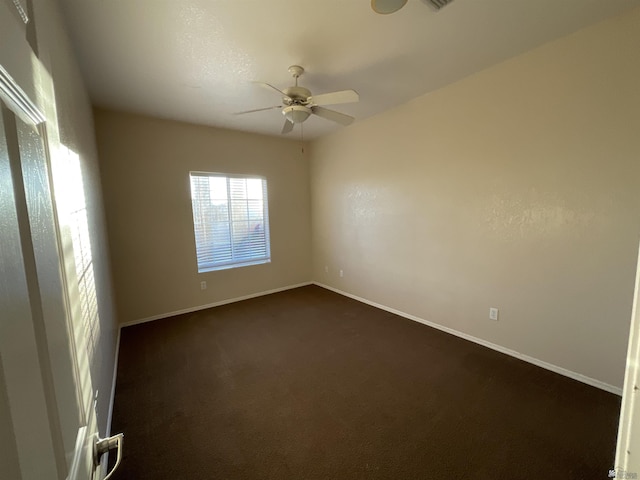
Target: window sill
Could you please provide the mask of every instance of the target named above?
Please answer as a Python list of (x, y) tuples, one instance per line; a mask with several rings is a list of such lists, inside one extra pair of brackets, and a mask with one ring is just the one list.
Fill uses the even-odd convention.
[(214, 271), (224, 270), (262, 264), (269, 263), (271, 262), (270, 258), (268, 259), (263, 259), (245, 262), (240, 262), (229, 264), (201, 267), (203, 268), (198, 268), (198, 273), (204, 273)]

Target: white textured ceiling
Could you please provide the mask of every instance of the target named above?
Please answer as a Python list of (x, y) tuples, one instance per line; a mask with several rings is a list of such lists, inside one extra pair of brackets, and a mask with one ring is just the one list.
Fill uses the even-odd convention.
[[(307, 70), (299, 82), (316, 94), (352, 88), (360, 93), (360, 103), (328, 107), (356, 117), (357, 121), (381, 112), (537, 46), (640, 4), (639, 0), (456, 0), (437, 13), (423, 0), (409, 0), (404, 8), (391, 16), (374, 14), (367, 0), (61, 0), (93, 103), (99, 106), (189, 122), (279, 136), (284, 119), (278, 109), (235, 117), (234, 112), (280, 104), (279, 93), (253, 84), (251, 80), (266, 81), (282, 89), (293, 83), (287, 68), (298, 63)], [(304, 125), (304, 139), (316, 138), (342, 127), (313, 115)], [(299, 139), (299, 126), (289, 137)]]

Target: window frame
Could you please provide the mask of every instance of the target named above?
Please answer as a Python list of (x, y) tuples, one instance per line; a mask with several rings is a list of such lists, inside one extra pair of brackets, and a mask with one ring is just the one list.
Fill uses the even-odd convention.
[[(269, 213), (268, 188), (267, 178), (263, 175), (223, 173), (219, 172), (189, 171), (189, 186), (191, 202), (194, 242), (196, 250), (196, 265), (198, 273), (203, 273), (262, 264), (271, 263), (271, 246)], [(200, 246), (198, 241), (199, 237), (196, 214), (196, 199), (192, 181), (193, 177), (211, 177), (222, 178), (226, 179), (228, 219), (227, 223), (229, 230), (229, 235), (232, 258), (226, 261), (201, 262)], [(265, 255), (259, 258), (241, 259), (235, 257), (233, 249), (234, 224), (232, 208), (231, 185), (229, 179), (258, 180), (262, 181), (262, 226), (264, 233), (264, 243)]]

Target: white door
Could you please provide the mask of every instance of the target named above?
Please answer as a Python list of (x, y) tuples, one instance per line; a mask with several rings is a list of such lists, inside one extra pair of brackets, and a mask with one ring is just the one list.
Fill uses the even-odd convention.
[(640, 479), (640, 401), (638, 397), (640, 393), (640, 254), (639, 256), (636, 276), (635, 295), (630, 329), (622, 404), (619, 427), (615, 467), (610, 473), (610, 478), (631, 478)]
[(90, 371), (85, 348), (77, 342), (83, 335), (73, 324), (66, 279), (68, 275), (63, 266), (58, 227), (53, 203), (50, 174), (42, 134), (46, 134), (46, 124), (34, 125), (20, 119), (2, 103), (0, 122), (0, 370), (0, 478), (28, 480), (58, 479), (87, 480), (94, 478), (93, 453), (92, 448), (97, 430)]
[[(98, 329), (96, 297), (81, 170), (78, 155), (61, 149), (56, 114), (55, 85), (32, 48), (37, 37), (33, 19), (28, 20), (28, 2), (21, 0), (0, 0), (0, 421), (0, 480), (96, 480), (102, 477), (102, 469), (94, 468), (93, 449), (98, 435), (91, 369)], [(103, 446), (113, 447), (118, 442), (102, 442)]]

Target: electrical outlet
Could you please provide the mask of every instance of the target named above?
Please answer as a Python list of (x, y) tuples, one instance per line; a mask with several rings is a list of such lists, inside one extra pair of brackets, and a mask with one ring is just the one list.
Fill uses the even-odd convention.
[(340, 277), (342, 278), (344, 276), (343, 271), (344, 270), (340, 269), (339, 274)]
[(498, 318), (499, 312), (498, 308), (491, 307), (489, 310), (489, 319), (491, 320), (498, 321)]
[(329, 269), (327, 265), (325, 265), (324, 269), (325, 273), (329, 273)]
[(205, 281), (201, 281), (200, 284), (201, 290), (203, 290), (207, 289), (207, 282)]

